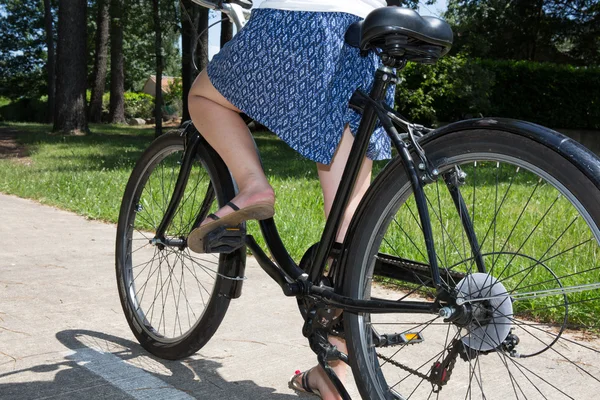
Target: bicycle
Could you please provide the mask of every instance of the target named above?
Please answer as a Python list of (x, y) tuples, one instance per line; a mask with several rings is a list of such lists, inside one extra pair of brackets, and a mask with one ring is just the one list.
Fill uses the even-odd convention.
[[(600, 160), (581, 145), (552, 130), (523, 121), (489, 118), (460, 121), (435, 130), (411, 123), (382, 101), (387, 87), (398, 82), (393, 68), (401, 68), (409, 61), (433, 63), (449, 50), (452, 38), (448, 25), (401, 8), (387, 7), (373, 11), (362, 23), (350, 26), (345, 40), (363, 50), (376, 49), (382, 60), (370, 94), (357, 90), (349, 104), (364, 114), (329, 217), (319, 242), (309, 248), (298, 265), (290, 256), (280, 238), (273, 218), (258, 223), (274, 262), (245, 230), (245, 225), (222, 228), (207, 235), (204, 254), (190, 253), (185, 238), (207, 215), (233, 198), (237, 189), (225, 165), (191, 124), (155, 140), (136, 163), (124, 195), (117, 228), (116, 267), (120, 298), (129, 325), (142, 346), (158, 357), (175, 360), (197, 352), (215, 333), (231, 300), (241, 295), (247, 247), (264, 270), (280, 285), (285, 296), (296, 296), (305, 321), (302, 331), (343, 398), (351, 398), (327, 362), (338, 358), (351, 365), (361, 397), (372, 399), (443, 398), (589, 398), (600, 386), (598, 331), (600, 227)], [(382, 123), (397, 153), (375, 179), (354, 216), (344, 243), (333, 241), (376, 122)], [(196, 0), (199, 4), (229, 13), (240, 28), (244, 9), (235, 1), (217, 4)], [(349, 352), (344, 355), (326, 341), (330, 333), (346, 336)], [(333, 260), (326, 275), (327, 259)]]

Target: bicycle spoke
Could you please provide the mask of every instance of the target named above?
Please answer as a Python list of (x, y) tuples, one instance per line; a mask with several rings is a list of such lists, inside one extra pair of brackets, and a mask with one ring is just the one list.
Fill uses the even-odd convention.
[[(379, 368), (389, 388), (402, 392), (405, 398), (524, 399), (578, 398), (576, 388), (569, 388), (555, 380), (561, 368), (600, 391), (600, 371), (593, 362), (600, 353), (597, 336), (600, 326), (592, 319), (600, 299), (600, 263), (596, 262), (600, 255), (598, 227), (575, 208), (577, 201), (544, 175), (533, 173), (518, 161), (513, 165), (503, 158), (499, 161), (444, 162), (440, 169), (441, 176), (457, 166), (465, 171), (467, 179), (459, 185), (464, 207), (457, 208), (450, 192), (441, 190), (442, 179), (424, 187), (438, 262), (443, 283), (450, 289), (468, 287), (463, 284), (469, 275), (477, 276), (476, 286), (464, 293), (468, 311), (454, 310), (469, 313), (453, 335), (450, 331), (452, 322), (405, 314), (371, 316), (369, 324), (383, 334), (418, 333), (424, 342), (399, 348), (378, 347), (373, 349), (385, 356), (375, 368)], [(411, 186), (403, 183), (401, 191), (392, 198), (401, 204), (386, 205), (381, 209), (396, 210), (394, 215), (374, 218), (382, 229), (371, 236), (377, 251), (370, 250), (368, 254), (378, 254), (378, 262), (385, 268), (399, 268), (397, 273), (381, 268), (382, 284), (371, 283), (371, 298), (430, 301), (435, 295), (431, 277), (421, 260), (428, 260)], [(448, 382), (436, 390), (434, 366), (453, 368), (455, 362), (456, 367)], [(480, 245), (479, 249), (472, 249), (462, 217), (470, 222)], [(475, 267), (475, 255), (482, 258), (487, 272), (479, 272)], [(462, 348), (452, 355), (451, 350), (454, 345)], [(572, 332), (573, 328), (584, 329), (582, 333)], [(437, 369), (435, 374), (451, 372)], [(579, 358), (580, 353), (592, 358)]]

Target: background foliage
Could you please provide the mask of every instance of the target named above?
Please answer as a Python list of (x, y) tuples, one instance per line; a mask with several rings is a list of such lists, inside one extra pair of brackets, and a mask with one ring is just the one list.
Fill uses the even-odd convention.
[(525, 61), (487, 60), (474, 59), (460, 55), (446, 57), (433, 66), (411, 64), (400, 74), (404, 81), (397, 89), (396, 101), (399, 111), (410, 119), (427, 124), (455, 121), (461, 119), (482, 116), (510, 117), (529, 121), (556, 128), (600, 129), (600, 67), (582, 67)]
[[(600, 2), (596, 0), (449, 0), (445, 17), (453, 26), (455, 41), (451, 54), (432, 66), (410, 64), (401, 74), (404, 81), (397, 89), (397, 107), (408, 117), (422, 123), (448, 122), (467, 117), (480, 115), (509, 117), (529, 120), (556, 128), (576, 128), (599, 129)], [(49, 113), (45, 110), (47, 89), (45, 68), (47, 59), (45, 40), (43, 2), (39, 0), (1, 0), (0, 5), (0, 89), (0, 120), (44, 121)], [(124, 19), (125, 91), (138, 91), (155, 68), (154, 34), (152, 23), (152, 8), (149, 0), (124, 1)], [(181, 58), (178, 41), (181, 36), (182, 15), (179, 0), (160, 0), (160, 8), (165, 66), (164, 75), (181, 77)], [(88, 54), (88, 75), (90, 83), (93, 75), (94, 46), (98, 0), (88, 0), (87, 32)], [(152, 101), (149, 97), (126, 94), (126, 117), (151, 118)], [(164, 112), (168, 114), (181, 112), (183, 91), (180, 79), (176, 79), (165, 99)], [(416, 8), (418, 0), (404, 0), (397, 3)], [(55, 29), (58, 0), (51, 0)], [(436, 0), (426, 0), (425, 4), (433, 4)]]
[(445, 17), (452, 24), (455, 35), (454, 55), (459, 52), (482, 58), (538, 61), (582, 65), (597, 65), (600, 61), (600, 3), (596, 0), (450, 0)]

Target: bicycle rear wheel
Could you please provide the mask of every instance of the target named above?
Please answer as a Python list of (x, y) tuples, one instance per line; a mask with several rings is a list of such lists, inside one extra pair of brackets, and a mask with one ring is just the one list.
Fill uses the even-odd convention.
[(199, 350), (214, 335), (226, 312), (231, 298), (221, 289), (228, 281), (223, 277), (240, 263), (245, 263), (245, 252), (241, 250), (228, 255), (210, 254), (197, 254), (190, 251), (186, 243), (187, 236), (208, 214), (233, 197), (234, 189), (229, 174), (224, 165), (215, 165), (205, 147), (201, 145), (180, 203), (171, 222), (166, 231), (164, 241), (156, 241), (155, 234), (169, 203), (179, 172), (184, 150), (184, 137), (176, 133), (168, 133), (153, 142), (138, 161), (131, 175), (123, 198), (117, 230), (116, 257), (116, 270), (119, 293), (124, 312), (131, 329), (142, 346), (155, 355), (167, 359), (177, 359), (188, 356)]
[[(457, 291), (470, 307), (469, 320), (452, 323), (435, 314), (344, 314), (350, 360), (362, 397), (372, 399), (472, 399), (588, 399), (600, 390), (600, 324), (600, 192), (578, 167), (545, 145), (515, 134), (490, 130), (451, 132), (424, 145), (428, 158), (443, 176), (463, 172), (466, 176), (460, 189), (476, 234), (484, 267), (479, 267), (455, 206), (443, 178), (425, 187), (442, 281)], [(356, 264), (345, 272), (344, 294), (361, 299), (377, 298), (432, 301), (435, 295), (412, 189), (401, 164), (397, 164), (372, 192), (357, 223), (347, 259)], [(405, 338), (421, 338), (410, 344), (390, 344), (390, 338), (399, 338), (402, 333)]]

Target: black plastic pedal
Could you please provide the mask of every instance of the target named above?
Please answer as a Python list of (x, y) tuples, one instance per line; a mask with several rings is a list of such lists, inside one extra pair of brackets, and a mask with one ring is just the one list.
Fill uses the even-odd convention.
[(204, 253), (223, 253), (228, 254), (240, 248), (245, 245), (246, 233), (246, 229), (239, 226), (221, 226), (210, 232), (206, 236), (203, 241), (204, 243)]

